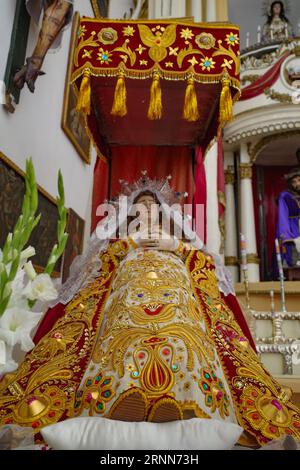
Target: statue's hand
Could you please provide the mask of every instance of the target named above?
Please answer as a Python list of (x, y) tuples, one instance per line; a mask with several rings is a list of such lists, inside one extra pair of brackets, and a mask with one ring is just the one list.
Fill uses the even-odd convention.
[(40, 57), (32, 56), (26, 60), (27, 63), (18, 71), (16, 73), (13, 80), (14, 85), (21, 90), (26, 82), (30, 91), (33, 93), (35, 89), (35, 82), (38, 76), (46, 74), (40, 70), (42, 63), (42, 58)]

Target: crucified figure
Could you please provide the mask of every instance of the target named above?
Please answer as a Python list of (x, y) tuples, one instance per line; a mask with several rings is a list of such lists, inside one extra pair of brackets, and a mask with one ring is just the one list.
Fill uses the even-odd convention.
[[(41, 70), (42, 65), (47, 52), (53, 44), (64, 27), (70, 20), (73, 11), (72, 0), (43, 0), (37, 8), (41, 9), (44, 8), (44, 14), (42, 24), (37, 43), (33, 52), (32, 56), (27, 58), (26, 63), (15, 75), (13, 80), (14, 85), (21, 90), (26, 82), (30, 91), (33, 93), (35, 89), (35, 82), (39, 75), (45, 74)], [(37, 11), (33, 9), (33, 13), (37, 14)], [(38, 6), (35, 2), (34, 7)]]

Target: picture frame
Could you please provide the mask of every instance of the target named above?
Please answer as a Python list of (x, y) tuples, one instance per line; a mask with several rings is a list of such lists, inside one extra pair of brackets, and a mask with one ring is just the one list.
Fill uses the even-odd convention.
[(63, 130), (77, 151), (79, 155), (85, 163), (90, 164), (91, 162), (91, 148), (92, 144), (91, 139), (87, 131), (84, 115), (76, 110), (77, 99), (78, 97), (76, 87), (70, 83), (71, 81), (72, 68), (74, 56), (76, 40), (76, 36), (80, 21), (80, 16), (79, 12), (75, 12), (73, 19), (71, 35), (70, 41), (69, 56), (66, 76), (64, 93), (63, 108), (61, 124)]
[[(8, 233), (12, 232), (22, 209), (23, 198), (25, 191), (25, 184), (24, 173), (16, 164), (0, 151), (0, 228), (0, 248), (4, 245)], [(41, 218), (39, 223), (32, 233), (28, 243), (36, 248), (36, 254), (32, 259), (33, 264), (37, 272), (42, 272), (46, 266), (50, 254), (53, 246), (57, 243), (57, 234), (58, 212), (56, 200), (40, 186), (38, 184), (38, 205), (37, 214), (41, 214)], [(60, 258), (56, 264), (52, 276), (59, 278), (62, 270), (62, 259)]]
[(70, 268), (73, 261), (76, 256), (82, 254), (83, 248), (84, 238), (85, 222), (73, 209), (69, 208), (68, 213), (68, 220), (66, 230), (68, 234), (68, 239), (64, 253), (63, 258), (62, 283), (64, 283), (68, 278), (70, 273)]
[(91, 0), (91, 3), (95, 17), (98, 18), (104, 18), (108, 16), (108, 5), (109, 1), (107, 0)]

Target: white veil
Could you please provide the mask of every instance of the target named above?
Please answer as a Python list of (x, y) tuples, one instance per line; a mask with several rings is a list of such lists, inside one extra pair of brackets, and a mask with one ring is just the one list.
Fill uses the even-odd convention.
[[(165, 213), (169, 219), (174, 221), (174, 227), (178, 226), (186, 239), (188, 239), (193, 249), (201, 250), (213, 257), (216, 268), (216, 274), (220, 291), (227, 295), (231, 293), (234, 294), (234, 290), (230, 273), (223, 264), (219, 256), (208, 253), (202, 241), (191, 227), (191, 218), (183, 213), (178, 203), (174, 209), (174, 205), (170, 205), (170, 201), (164, 197), (163, 191), (159, 190), (152, 184), (136, 189), (128, 194), (121, 194), (118, 201), (115, 200), (105, 203), (102, 208), (104, 213), (106, 209), (107, 216), (103, 218), (92, 235), (83, 254), (76, 257), (71, 265), (69, 278), (59, 289), (59, 293), (58, 298), (50, 305), (53, 306), (59, 303), (66, 304), (82, 289), (92, 282), (99, 274), (101, 267), (100, 254), (107, 249), (110, 239), (115, 239), (119, 228), (125, 224), (127, 225), (127, 219), (134, 203), (139, 195), (145, 191), (149, 191), (153, 193), (161, 205), (161, 211)], [(113, 206), (116, 210), (111, 210)]]

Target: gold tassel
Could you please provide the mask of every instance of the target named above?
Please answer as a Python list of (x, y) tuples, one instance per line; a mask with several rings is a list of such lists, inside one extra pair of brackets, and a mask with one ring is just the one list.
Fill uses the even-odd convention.
[(151, 86), (150, 98), (150, 102), (148, 110), (148, 117), (150, 120), (154, 120), (161, 119), (162, 115), (162, 101), (160, 83), (160, 79), (159, 75), (156, 71), (153, 75), (153, 78)]
[(222, 89), (220, 99), (220, 110), (219, 119), (220, 123), (222, 126), (228, 122), (232, 121), (233, 117), (233, 105), (231, 93), (230, 88), (230, 81), (226, 74), (222, 80)]
[(125, 74), (121, 71), (118, 76), (118, 78), (115, 89), (114, 95), (114, 99), (111, 111), (111, 115), (123, 117), (127, 114), (126, 100), (127, 94), (125, 82)]
[(80, 87), (79, 95), (76, 108), (77, 111), (82, 112), (87, 115), (89, 115), (91, 111), (91, 97), (90, 76), (90, 72), (91, 71), (88, 70), (84, 71), (84, 72)]
[(199, 114), (198, 107), (197, 97), (195, 89), (194, 80), (193, 78), (189, 78), (187, 84), (185, 95), (185, 98), (183, 114), (184, 119), (190, 122), (193, 122), (198, 120), (200, 116)]

